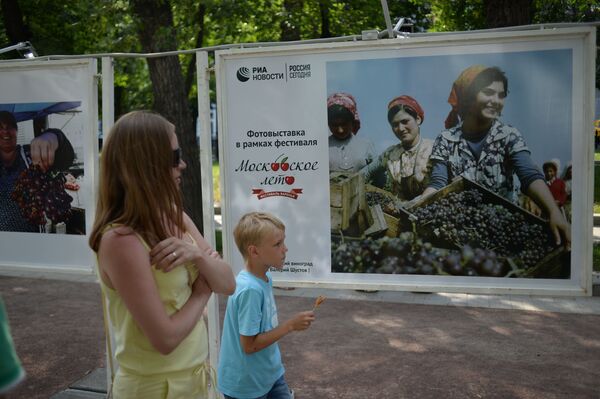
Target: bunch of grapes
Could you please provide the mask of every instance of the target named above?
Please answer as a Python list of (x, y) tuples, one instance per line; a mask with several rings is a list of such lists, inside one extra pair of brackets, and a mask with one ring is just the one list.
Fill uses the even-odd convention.
[(493, 251), (477, 248), (473, 249), (467, 245), (460, 251), (435, 248), (431, 243), (423, 241), (410, 232), (405, 232), (394, 238), (386, 237), (375, 239), (370, 238), (349, 241), (339, 244), (332, 242), (332, 272), (339, 273), (413, 274), (426, 275), (486, 276), (500, 277), (505, 275), (510, 271), (505, 262)]
[(344, 273), (373, 273), (377, 267), (380, 259), (381, 247), (379, 240), (366, 239), (362, 240), (352, 240), (344, 242), (338, 245), (332, 241), (332, 271)]
[(366, 201), (369, 206), (373, 206), (379, 204), (384, 212), (390, 215), (397, 217), (403, 212), (400, 210), (401, 206), (399, 201), (395, 201), (388, 196), (382, 193), (378, 192), (368, 191), (366, 194)]
[(487, 250), (493, 250), (498, 256), (515, 258), (523, 267), (528, 268), (534, 266), (549, 252), (553, 249), (553, 244), (550, 236), (541, 224), (529, 223), (521, 213), (512, 212), (504, 206), (484, 202), (482, 194), (475, 189), (455, 192), (427, 206), (414, 210), (414, 214), (418, 218), (420, 226), (424, 226), (437, 237), (461, 247), (466, 245)]
[(72, 197), (67, 194), (65, 190), (65, 179), (62, 173), (43, 172), (41, 168), (37, 165), (32, 164), (20, 174), (16, 181), (11, 197), (20, 207), (23, 216), (31, 225), (45, 225), (48, 219), (55, 223), (64, 222), (68, 220), (71, 214), (71, 207)]
[(443, 267), (445, 272), (452, 275), (463, 276), (482, 276), (501, 277), (506, 276), (510, 269), (504, 260), (497, 255), (494, 251), (489, 249), (473, 248), (466, 244), (460, 251), (450, 250), (443, 260)]

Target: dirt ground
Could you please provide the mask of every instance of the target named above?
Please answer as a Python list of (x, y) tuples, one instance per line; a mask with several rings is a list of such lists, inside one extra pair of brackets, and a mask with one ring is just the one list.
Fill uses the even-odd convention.
[[(296, 393), (296, 399), (379, 398), (445, 398), (600, 399), (600, 314), (576, 314), (449, 306), (440, 306), (334, 299), (329, 298), (317, 311), (317, 320), (309, 330), (288, 335), (280, 343), (288, 382)], [(0, 277), (0, 293), (6, 305), (17, 350), (29, 376), (8, 398), (47, 398), (106, 363), (99, 286), (93, 283), (8, 277)], [(285, 320), (296, 312), (312, 308), (313, 299), (278, 295), (279, 320)], [(226, 301), (220, 298), (222, 312)]]

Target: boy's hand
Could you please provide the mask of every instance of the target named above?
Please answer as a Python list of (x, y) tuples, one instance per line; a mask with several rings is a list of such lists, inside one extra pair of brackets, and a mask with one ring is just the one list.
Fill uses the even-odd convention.
[(315, 319), (314, 312), (312, 311), (304, 311), (306, 312), (301, 312), (288, 321), (288, 324), (291, 331), (300, 331), (305, 330), (310, 327), (310, 326)]

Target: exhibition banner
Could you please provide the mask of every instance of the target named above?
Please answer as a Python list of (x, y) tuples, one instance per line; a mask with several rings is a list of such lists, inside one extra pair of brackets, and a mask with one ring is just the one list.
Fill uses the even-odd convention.
[(97, 161), (97, 92), (95, 79), (96, 67), (95, 59), (61, 61), (13, 61), (0, 63), (0, 84), (3, 88), (0, 98), (0, 138), (2, 162), (0, 169), (0, 265), (91, 271), (93, 260), (87, 244), (87, 234), (91, 227), (94, 211), (94, 165)]
[(593, 73), (594, 28), (575, 28), (551, 31), (487, 33), (347, 43), (217, 52), (219, 136), (223, 200), (225, 254), (238, 271), (244, 263), (231, 237), (234, 225), (244, 213), (257, 210), (272, 212), (286, 224), (286, 244), (289, 250), (283, 271), (273, 270), (274, 281), (283, 285), (300, 286), (317, 282), (330, 286), (419, 290), (553, 292), (589, 294), (591, 263), (591, 241), (583, 215), (590, 215), (591, 203), (585, 194), (590, 191), (591, 129)]

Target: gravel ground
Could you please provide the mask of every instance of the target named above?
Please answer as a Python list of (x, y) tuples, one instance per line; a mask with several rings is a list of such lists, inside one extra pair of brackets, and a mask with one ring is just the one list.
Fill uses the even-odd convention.
[[(443, 398), (600, 399), (600, 314), (577, 314), (451, 306), (436, 306), (329, 298), (317, 311), (317, 320), (309, 330), (288, 335), (280, 343), (288, 382), (296, 393), (296, 399), (373, 398)], [(90, 372), (105, 365), (105, 355), (99, 285), (91, 283), (0, 276), (0, 293), (6, 305), (17, 350), (29, 376), (8, 398), (46, 398), (64, 389)], [(314, 298), (277, 295), (280, 322), (296, 312), (312, 308)], [(220, 298), (221, 315), (227, 300)]]

